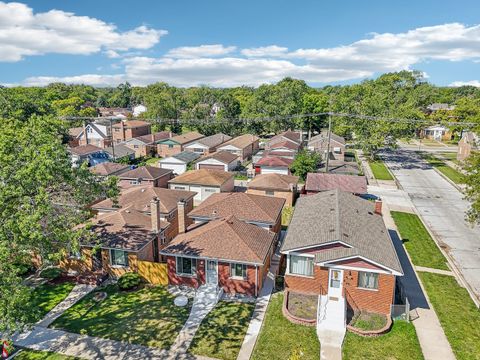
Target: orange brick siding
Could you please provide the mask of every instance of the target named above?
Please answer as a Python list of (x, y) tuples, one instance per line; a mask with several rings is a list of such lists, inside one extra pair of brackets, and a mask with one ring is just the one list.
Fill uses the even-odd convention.
[(314, 266), (314, 276), (312, 277), (289, 275), (285, 274), (285, 287), (292, 291), (308, 294), (323, 294), (327, 291), (328, 287), (328, 270), (329, 269), (317, 266)]
[[(176, 235), (178, 235), (179, 230), (178, 227), (178, 209), (172, 213), (170, 218), (166, 219), (170, 224), (165, 233), (165, 237), (166, 239), (165, 244), (164, 246), (170, 242)], [(193, 198), (187, 202), (185, 206), (185, 210), (186, 214), (193, 210)], [(192, 224), (193, 224), (193, 220), (187, 216), (185, 216), (186, 227), (187, 227)]]
[(137, 137), (150, 134), (151, 132), (151, 127), (152, 126), (148, 125), (147, 126), (143, 126), (135, 128), (125, 128), (123, 134), (122, 132), (122, 128), (120, 127), (114, 127), (113, 130), (113, 139), (115, 143), (118, 143)]
[(196, 288), (205, 283), (205, 260), (197, 260), (197, 273), (195, 277), (181, 276), (176, 273), (176, 258), (172, 256), (167, 257), (168, 274), (169, 284), (172, 285), (184, 285)]
[(255, 291), (256, 275), (258, 275), (260, 278), (262, 272), (260, 269), (257, 274), (256, 274), (255, 266), (247, 266), (247, 280), (242, 280), (232, 279), (230, 276), (230, 263), (225, 263), (219, 262), (218, 265), (219, 285), (223, 288), (225, 293), (236, 294), (246, 294), (252, 296), (256, 296)]
[(168, 157), (182, 152), (183, 150), (183, 146), (181, 145), (174, 145), (170, 148), (168, 144), (158, 144), (157, 147), (157, 152), (159, 156), (164, 157)]

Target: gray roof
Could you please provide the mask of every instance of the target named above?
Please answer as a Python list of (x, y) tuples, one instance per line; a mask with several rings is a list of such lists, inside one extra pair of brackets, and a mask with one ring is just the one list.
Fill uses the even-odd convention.
[(229, 136), (222, 133), (218, 133), (195, 141), (210, 148), (212, 148), (222, 144), (227, 141), (231, 140), (233, 138)]
[[(308, 142), (309, 146), (310, 145), (317, 142), (327, 142), (328, 140), (328, 131), (322, 131), (321, 133), (312, 137)], [(344, 138), (340, 136), (335, 134), (332, 132), (330, 138), (331, 136), (331, 140), (339, 143), (344, 145), (346, 142)]]
[(201, 155), (193, 152), (184, 151), (177, 154), (171, 156), (173, 157), (188, 164), (189, 163), (199, 158), (200, 156)]
[(402, 273), (402, 269), (392, 242), (381, 216), (374, 213), (374, 203), (349, 193), (336, 190), (332, 190), (313, 195), (301, 197), (297, 202), (293, 216), (282, 247), (282, 251), (288, 251), (340, 241), (353, 247), (349, 249), (326, 250), (317, 254), (318, 262), (332, 260), (355, 255), (363, 257), (395, 271)]
[[(122, 144), (117, 144), (114, 146), (115, 158), (116, 159), (117, 159), (134, 154), (135, 154), (135, 151)], [(104, 149), (109, 155), (113, 156), (113, 152), (112, 147), (108, 147)]]

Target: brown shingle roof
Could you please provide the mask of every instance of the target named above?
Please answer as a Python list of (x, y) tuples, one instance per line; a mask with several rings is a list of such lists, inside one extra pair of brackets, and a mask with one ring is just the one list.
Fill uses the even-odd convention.
[(324, 191), (337, 189), (357, 194), (363, 194), (367, 193), (367, 185), (366, 178), (362, 176), (323, 173), (308, 173), (306, 178), (305, 189), (307, 191)]
[(207, 137), (202, 138), (197, 142), (199, 143), (206, 146), (210, 148), (218, 146), (222, 144), (227, 141), (231, 140), (233, 138), (229, 136), (222, 133), (218, 133)]
[(138, 179), (140, 178), (146, 180), (154, 180), (173, 172), (172, 170), (155, 167), (146, 165), (148, 166), (142, 166), (131, 170), (124, 173), (119, 176), (120, 179)]
[(298, 176), (287, 175), (272, 173), (268, 174), (260, 174), (254, 177), (247, 185), (248, 188), (257, 189), (266, 189), (286, 191), (291, 191), (291, 185), (297, 186), (299, 180)]
[(204, 137), (205, 136), (197, 132), (189, 132), (184, 134), (175, 136), (170, 139), (182, 145)]
[(233, 161), (237, 160), (238, 157), (230, 152), (226, 151), (220, 151), (212, 154), (208, 156), (201, 158), (198, 162), (209, 159), (214, 159), (219, 161), (225, 164), (229, 164)]
[(267, 157), (262, 157), (260, 160), (255, 163), (255, 166), (261, 166), (280, 167), (288, 167), (292, 164), (293, 160), (293, 159), (281, 157), (273, 156), (265, 156)]
[[(296, 250), (302, 248), (321, 245), (341, 241), (353, 248), (350, 252), (393, 270), (402, 273), (402, 269), (392, 242), (384, 223), (382, 216), (374, 213), (374, 203), (347, 192), (332, 190), (318, 193), (314, 195), (302, 197), (297, 201), (294, 213), (282, 247), (282, 252)], [(338, 252), (329, 252), (334, 258), (322, 258), (322, 261), (338, 260)]]
[(158, 141), (169, 138), (173, 136), (171, 132), (167, 131), (160, 131), (162, 132), (158, 132), (137, 137), (135, 138), (146, 144), (151, 144), (157, 141)]
[(299, 144), (294, 143), (290, 141), (284, 140), (270, 145), (270, 149), (276, 149), (284, 147), (291, 150), (298, 150), (300, 146)]
[(129, 166), (127, 165), (117, 163), (109, 162), (106, 162), (95, 165), (88, 170), (97, 175), (103, 176), (107, 176), (129, 168)]
[[(134, 128), (150, 126), (151, 125), (149, 122), (138, 120), (130, 120), (128, 121), (124, 121), (123, 123), (125, 128)], [(121, 123), (120, 122), (115, 124), (111, 127), (117, 128), (119, 128), (121, 127)]]
[(197, 170), (191, 170), (184, 173), (180, 175), (169, 181), (169, 183), (182, 184), (204, 185), (207, 186), (220, 186), (222, 185), (234, 177), (233, 173), (218, 170), (202, 169)]
[[(150, 212), (150, 201), (155, 197), (160, 200), (160, 213), (169, 213), (177, 208), (178, 201), (183, 200), (187, 200), (193, 197), (197, 193), (188, 191), (169, 189), (154, 187), (144, 187), (139, 189), (135, 187), (123, 191), (118, 198), (118, 208), (124, 208), (129, 207), (129, 208), (143, 212)], [(97, 210), (102, 209), (115, 209), (112, 200), (106, 199), (93, 205), (92, 208)]]
[(233, 215), (239, 219), (249, 222), (255, 222), (271, 224), (275, 224), (282, 211), (285, 199), (267, 196), (257, 195), (238, 192), (232, 193), (215, 193), (210, 196), (197, 207), (189, 213), (189, 217), (196, 217), (212, 219), (217, 218), (224, 218)]
[[(101, 247), (106, 248), (110, 248), (121, 249), (131, 251), (138, 251), (154, 239), (154, 235), (152, 231), (151, 217), (139, 211), (127, 208), (121, 211), (104, 214), (98, 216), (93, 219), (92, 224), (91, 231), (96, 234)], [(169, 226), (169, 222), (161, 221), (160, 224), (163, 229)], [(85, 245), (94, 245), (90, 243)]]
[(91, 144), (88, 144), (79, 146), (71, 148), (70, 147), (70, 152), (76, 155), (83, 156), (81, 155), (86, 155), (94, 153), (103, 151), (104, 150), (99, 147), (95, 146)]
[[(321, 133), (315, 136), (314, 136), (309, 140), (308, 145), (310, 146), (313, 144), (318, 142), (327, 144), (328, 140), (328, 131), (322, 131)], [(339, 143), (343, 145), (345, 145), (345, 139), (342, 137), (332, 132), (330, 138), (331, 136), (331, 140)]]
[(242, 149), (250, 145), (259, 139), (257, 136), (249, 134), (246, 134), (239, 136), (232, 139), (224, 143), (221, 147), (223, 147), (229, 145), (234, 146), (240, 149)]
[(178, 235), (161, 253), (166, 255), (171, 254), (198, 257), (205, 257), (249, 263), (260, 264), (264, 264), (267, 256), (275, 238), (275, 234), (259, 227), (255, 225), (248, 224), (239, 220), (233, 216), (213, 221), (192, 230), (184, 234)]
[(76, 137), (82, 133), (84, 128), (82, 127), (76, 127), (68, 129), (69, 136)]

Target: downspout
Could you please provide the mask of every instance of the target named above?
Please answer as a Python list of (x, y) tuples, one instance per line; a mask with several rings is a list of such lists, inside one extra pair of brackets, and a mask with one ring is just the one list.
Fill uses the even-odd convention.
[(255, 265), (255, 271), (256, 275), (255, 276), (256, 280), (255, 287), (255, 297), (259, 296), (258, 295), (258, 265)]

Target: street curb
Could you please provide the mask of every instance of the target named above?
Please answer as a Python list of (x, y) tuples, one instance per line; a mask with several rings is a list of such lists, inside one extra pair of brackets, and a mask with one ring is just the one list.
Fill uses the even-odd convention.
[(453, 186), (461, 193), (463, 194), (463, 190), (459, 185), (454, 182), (449, 178), (445, 175), (439, 170), (436, 167), (432, 166), (432, 169), (435, 171), (448, 182)]

